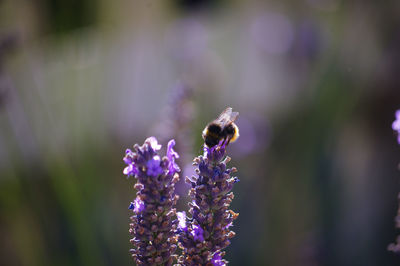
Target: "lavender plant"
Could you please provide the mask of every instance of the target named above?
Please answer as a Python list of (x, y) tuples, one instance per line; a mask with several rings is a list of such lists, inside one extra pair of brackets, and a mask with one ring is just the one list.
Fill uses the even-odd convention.
[(182, 254), (179, 258), (179, 263), (186, 265), (226, 265), (227, 261), (222, 259), (225, 253), (223, 250), (230, 244), (230, 239), (235, 236), (234, 232), (230, 230), (232, 223), (239, 215), (228, 208), (234, 196), (231, 191), (234, 184), (239, 180), (235, 177), (231, 177), (231, 174), (237, 171), (236, 168), (227, 168), (227, 163), (231, 160), (226, 154), (226, 140), (221, 140), (219, 144), (210, 148), (205, 147), (203, 156), (200, 156), (194, 159), (194, 163), (197, 167), (195, 171), (197, 176), (193, 176), (185, 180), (191, 187), (189, 194), (192, 201), (189, 203), (190, 209), (189, 208), (190, 217), (187, 217), (185, 212), (181, 212), (177, 214), (179, 222), (178, 224), (179, 246), (182, 250)]
[[(396, 119), (395, 120), (392, 125), (392, 129), (395, 131), (397, 131), (398, 136), (397, 140), (400, 145), (400, 110), (397, 110), (395, 114)], [(400, 234), (397, 238), (395, 243), (393, 243), (389, 244), (388, 249), (388, 250), (396, 253), (400, 253)], [(399, 202), (399, 206), (396, 217), (395, 216), (396, 228), (400, 228), (400, 192), (398, 196)]]
[(133, 176), (137, 181), (134, 187), (137, 191), (135, 200), (130, 204), (129, 209), (132, 209), (134, 214), (131, 216), (130, 233), (134, 237), (130, 240), (134, 247), (131, 251), (132, 255), (135, 261), (138, 265), (172, 265), (175, 257), (176, 243), (177, 240), (175, 235), (176, 227), (176, 221), (175, 219), (176, 211), (175, 207), (178, 197), (175, 193), (175, 184), (179, 179), (179, 175), (177, 174), (180, 170), (174, 160), (180, 156), (174, 151), (175, 140), (170, 140), (167, 149), (166, 156), (162, 158), (157, 153), (161, 148), (154, 136), (146, 139), (142, 147), (135, 143), (134, 150), (127, 149), (126, 154), (123, 160), (127, 165), (123, 172), (128, 177)]

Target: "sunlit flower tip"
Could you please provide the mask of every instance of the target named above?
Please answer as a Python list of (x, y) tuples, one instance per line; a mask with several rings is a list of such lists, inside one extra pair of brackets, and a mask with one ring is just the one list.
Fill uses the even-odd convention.
[(175, 172), (179, 172), (180, 170), (179, 166), (176, 164), (175, 159), (180, 157), (178, 153), (174, 151), (173, 147), (175, 146), (175, 140), (173, 139), (168, 142), (167, 151), (167, 158), (168, 158), (170, 163), (169, 164), (168, 171), (169, 169), (170, 174), (174, 174)]
[(211, 261), (212, 265), (217, 266), (225, 266), (226, 264), (222, 258), (220, 254), (220, 252), (216, 252), (213, 256)]
[(178, 228), (185, 231), (187, 230), (186, 219), (186, 212), (184, 211), (182, 212), (177, 212), (178, 224)]
[(173, 157), (175, 158), (179, 158), (179, 154), (174, 151), (173, 147), (174, 147), (176, 143), (174, 139), (172, 139), (168, 142), (167, 151), (167, 155), (168, 159), (172, 159)]
[(163, 173), (163, 170), (161, 166), (161, 161), (159, 156), (155, 156), (150, 160), (148, 161), (146, 165), (147, 167), (147, 175), (149, 175), (155, 177)]
[(152, 137), (147, 138), (145, 142), (149, 142), (150, 145), (153, 150), (156, 151), (160, 150), (162, 146), (161, 144), (158, 144), (158, 142), (156, 138), (152, 136)]
[(137, 197), (133, 203), (132, 201), (129, 207), (129, 209), (134, 209), (132, 210), (136, 213), (139, 213), (143, 211), (145, 207), (145, 205), (143, 201), (138, 198)]
[(195, 241), (199, 241), (202, 242), (204, 241), (203, 232), (204, 232), (202, 228), (199, 226), (195, 224), (193, 224), (191, 233)]

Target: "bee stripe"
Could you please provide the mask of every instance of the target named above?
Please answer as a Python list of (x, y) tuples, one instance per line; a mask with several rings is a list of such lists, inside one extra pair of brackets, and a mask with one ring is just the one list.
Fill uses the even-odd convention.
[(239, 129), (236, 124), (233, 123), (232, 125), (234, 126), (235, 130), (235, 132), (230, 140), (230, 142), (234, 142), (238, 139), (239, 135)]

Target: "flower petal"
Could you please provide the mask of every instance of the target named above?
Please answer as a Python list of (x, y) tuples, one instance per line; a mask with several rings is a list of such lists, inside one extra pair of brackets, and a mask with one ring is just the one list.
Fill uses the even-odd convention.
[(161, 161), (159, 156), (155, 156), (150, 160), (148, 161), (146, 167), (147, 165), (147, 171), (146, 173), (151, 176), (155, 177), (163, 173), (163, 170), (161, 166)]
[(145, 142), (148, 142), (153, 150), (156, 151), (160, 150), (162, 146), (163, 145), (158, 144), (158, 142), (156, 138), (152, 136), (152, 137), (147, 138)]
[(204, 232), (202, 228), (199, 226), (195, 224), (193, 224), (192, 227), (193, 231), (192, 229), (191, 233), (195, 241), (196, 240), (202, 242), (204, 241), (203, 232)]
[(179, 228), (185, 231), (187, 230), (186, 219), (186, 215), (185, 211), (181, 211), (183, 212), (177, 212), (178, 224), (178, 228)]

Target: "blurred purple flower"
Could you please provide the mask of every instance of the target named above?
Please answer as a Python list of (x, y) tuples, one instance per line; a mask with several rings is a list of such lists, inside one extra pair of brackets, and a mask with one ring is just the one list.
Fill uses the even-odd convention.
[(253, 39), (257, 46), (268, 53), (273, 54), (283, 54), (287, 52), (290, 48), (292, 44), (294, 36), (294, 32), (292, 23), (287, 15), (280, 13), (266, 13), (257, 17), (252, 24), (250, 31)]
[(397, 131), (398, 135), (398, 140), (397, 138), (399, 145), (400, 143), (400, 110), (397, 110), (395, 114), (396, 119), (392, 124), (392, 129), (396, 131)]
[(297, 25), (297, 32), (295, 42), (293, 46), (293, 50), (295, 58), (293, 59), (301, 60), (305, 60), (305, 62), (315, 59), (319, 52), (322, 47), (322, 38), (320, 30), (317, 23), (311, 20), (307, 20)]

